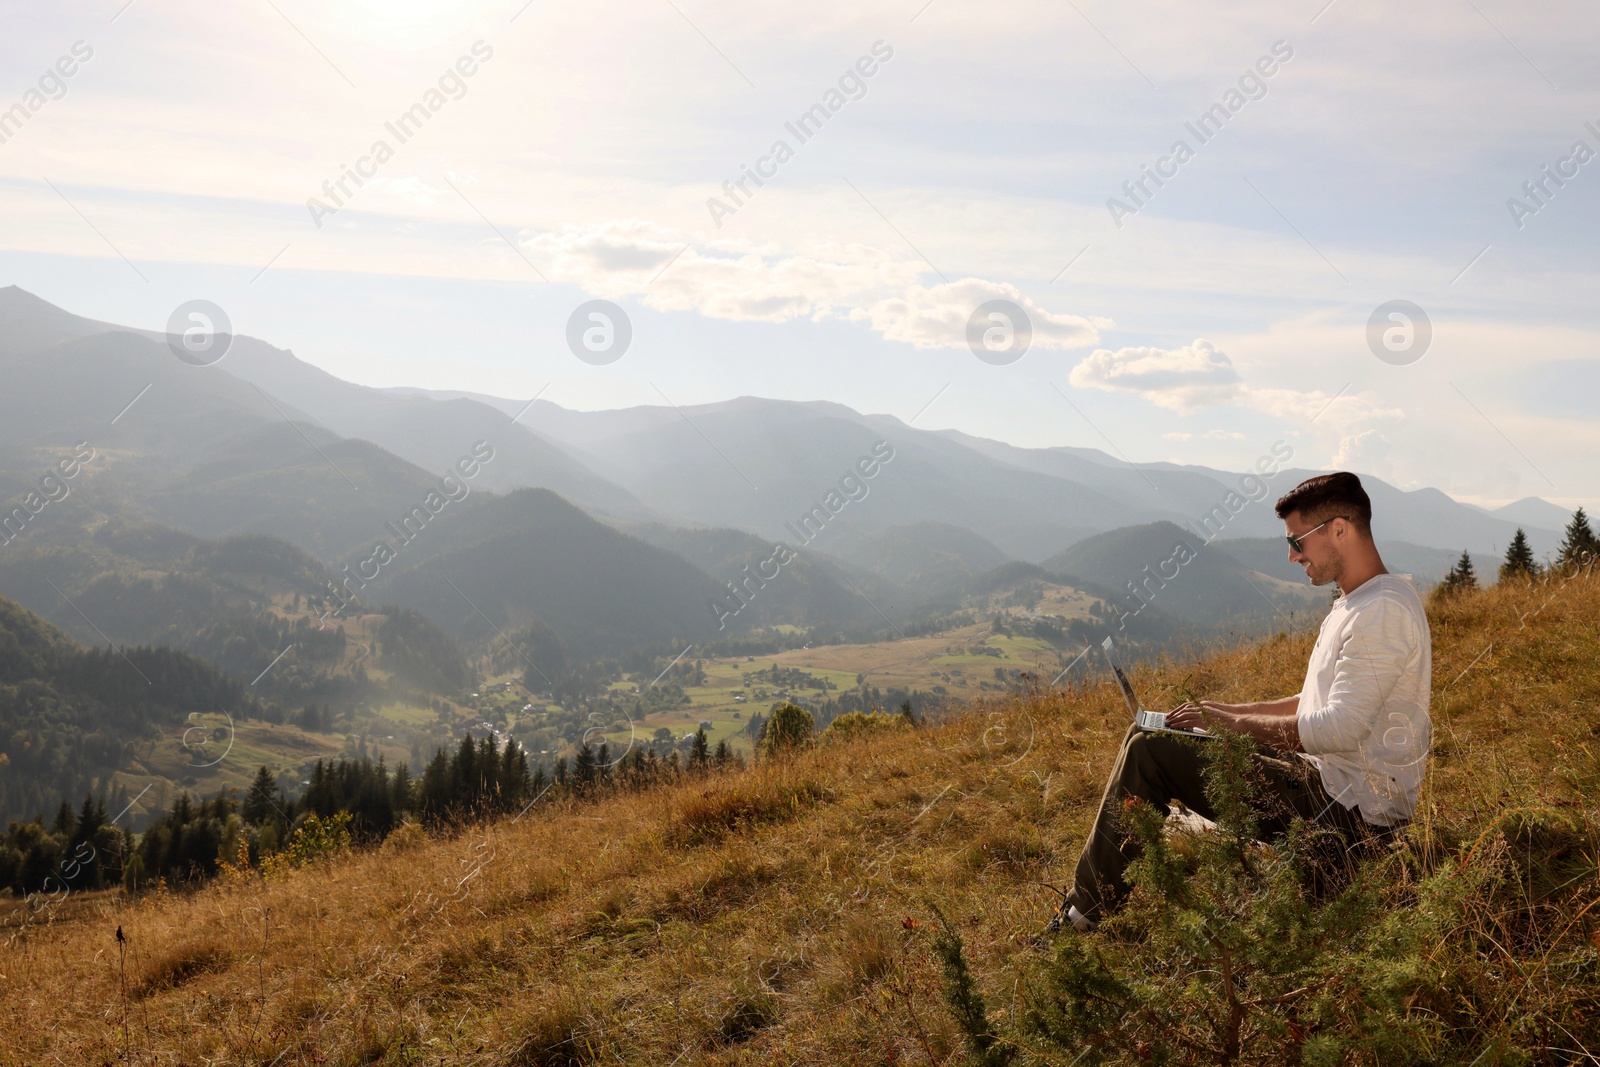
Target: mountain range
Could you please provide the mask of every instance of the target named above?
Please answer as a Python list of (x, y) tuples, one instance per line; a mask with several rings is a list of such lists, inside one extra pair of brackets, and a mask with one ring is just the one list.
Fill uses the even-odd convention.
[[(1302, 575), (1288, 563), (1269, 500), (1314, 471), (1286, 466), (1269, 480), (1190, 464), (1130, 464), (1090, 448), (1026, 449), (953, 431), (918, 430), (891, 416), (858, 413), (839, 404), (744, 397), (711, 404), (578, 412), (553, 403), (458, 392), (372, 388), (343, 381), (262, 340), (236, 336), (222, 362), (199, 368), (174, 358), (162, 334), (83, 319), (15, 287), (0, 289), (0, 497), (9, 513), (68, 448), (94, 451), (62, 501), (49, 503), (3, 551), (80, 553), (86, 536), (115, 520), (114, 529), (168, 530), (202, 540), (272, 537), (302, 552), (321, 593), (419, 610), (463, 642), (494, 643), (527, 624), (549, 624), (577, 658), (699, 642), (784, 624), (841, 636), (912, 619), (1005, 562), (1024, 561), (1125, 597), (1128, 583), (1169, 556), (1176, 536), (1205, 547), (1186, 581), (1147, 609), (1185, 623), (1206, 623), (1305, 601)], [(1429, 489), (1404, 490), (1364, 475), (1377, 515), (1374, 528), (1396, 567), (1435, 581), (1463, 548), (1483, 557), (1500, 551), (1520, 524), (1539, 553), (1555, 547), (1562, 510), (1534, 497), (1490, 512)], [(49, 567), (0, 564), (0, 591), (88, 641), (92, 624), (38, 581)], [(797, 553), (769, 591), (728, 601), (781, 540)], [(464, 478), (456, 465), (478, 451), (493, 456)], [(718, 614), (717, 598), (748, 609)], [(86, 589), (93, 573), (64, 577)]]

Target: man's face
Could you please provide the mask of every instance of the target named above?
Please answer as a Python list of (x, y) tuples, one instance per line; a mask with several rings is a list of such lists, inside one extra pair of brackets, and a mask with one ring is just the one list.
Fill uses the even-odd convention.
[(1301, 512), (1292, 512), (1284, 518), (1285, 534), (1301, 539), (1301, 551), (1289, 548), (1288, 560), (1304, 569), (1312, 585), (1319, 586), (1338, 580), (1343, 570), (1343, 559), (1336, 540), (1332, 535), (1334, 524), (1343, 520), (1331, 519), (1319, 529), (1315, 529), (1320, 523), (1308, 520)]

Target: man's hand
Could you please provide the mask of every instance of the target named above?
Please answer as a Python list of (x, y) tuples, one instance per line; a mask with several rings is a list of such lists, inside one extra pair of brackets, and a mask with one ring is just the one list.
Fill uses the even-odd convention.
[(1198, 725), (1214, 734), (1219, 730), (1231, 730), (1236, 733), (1247, 734), (1263, 744), (1287, 752), (1300, 752), (1300, 730), (1295, 721), (1295, 710), (1300, 704), (1299, 694), (1280, 700), (1265, 701), (1259, 704), (1224, 704), (1214, 700), (1186, 701), (1167, 713), (1167, 725), (1175, 730), (1187, 730)]
[(1235, 715), (1234, 706), (1214, 701), (1185, 702), (1167, 713), (1166, 724), (1171, 729), (1188, 729), (1200, 727), (1213, 732), (1218, 728), (1233, 729), (1232, 721)]

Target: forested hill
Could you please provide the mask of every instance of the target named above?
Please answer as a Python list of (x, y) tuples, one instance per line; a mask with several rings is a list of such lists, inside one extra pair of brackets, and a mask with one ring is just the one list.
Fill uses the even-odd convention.
[(195, 657), (166, 647), (84, 648), (49, 623), (0, 596), (0, 823), (53, 810), (64, 794), (71, 797), (97, 788), (125, 763), (129, 746), (162, 731), (181, 731), (190, 714), (243, 716), (253, 705), (242, 684)]

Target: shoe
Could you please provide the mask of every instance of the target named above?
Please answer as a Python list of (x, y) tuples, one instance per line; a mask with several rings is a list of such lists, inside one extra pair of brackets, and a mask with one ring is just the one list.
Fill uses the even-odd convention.
[(1047, 925), (1046, 932), (1052, 935), (1059, 934), (1064, 927), (1069, 925), (1076, 931), (1080, 933), (1089, 933), (1096, 929), (1098, 924), (1084, 915), (1074, 905), (1067, 907), (1065, 911), (1058, 907), (1054, 915)]

